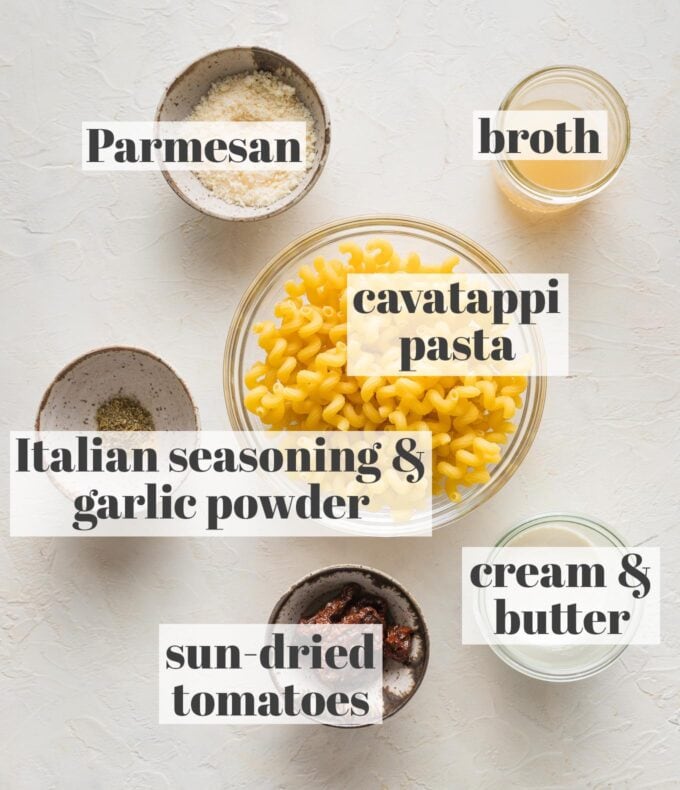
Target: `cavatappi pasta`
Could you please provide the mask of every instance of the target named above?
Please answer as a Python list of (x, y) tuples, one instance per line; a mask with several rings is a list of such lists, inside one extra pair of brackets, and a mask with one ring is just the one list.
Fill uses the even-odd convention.
[(500, 461), (501, 447), (516, 429), (512, 421), (526, 386), (526, 377), (355, 377), (346, 375), (346, 289), (348, 273), (395, 272), (450, 273), (459, 261), (454, 257), (434, 265), (425, 265), (415, 252), (400, 258), (387, 240), (375, 239), (362, 247), (349, 241), (338, 246), (343, 259), (315, 258), (313, 266), (305, 265), (298, 270), (299, 279), (285, 283), (286, 296), (275, 307), (273, 320), (266, 320), (253, 326), (267, 358), (254, 364), (246, 375), (245, 407), (273, 429), (306, 430), (428, 430), (432, 432), (433, 463), (433, 493), (446, 493), (454, 502), (461, 498), (459, 487), (486, 483), (490, 479), (489, 466)]

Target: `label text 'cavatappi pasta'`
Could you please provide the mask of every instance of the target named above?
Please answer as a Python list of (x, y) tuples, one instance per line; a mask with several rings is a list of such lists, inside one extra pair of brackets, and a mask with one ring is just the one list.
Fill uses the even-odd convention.
[(509, 276), (476, 273), (444, 274), (401, 273), (395, 274), (353, 274), (348, 277), (348, 317), (347, 348), (348, 372), (353, 375), (478, 376), (564, 375), (568, 372), (568, 279), (566, 275), (540, 274)]

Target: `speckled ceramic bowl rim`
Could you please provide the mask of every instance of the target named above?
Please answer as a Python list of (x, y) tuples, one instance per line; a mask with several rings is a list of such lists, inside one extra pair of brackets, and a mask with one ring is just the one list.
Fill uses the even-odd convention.
[(184, 390), (191, 404), (196, 423), (195, 430), (200, 431), (200, 422), (199, 413), (194, 400), (185, 382), (175, 369), (159, 356), (151, 352), (137, 347), (120, 345), (97, 348), (84, 353), (70, 362), (59, 371), (47, 388), (40, 402), (35, 421), (35, 430), (40, 431), (41, 427), (40, 422), (43, 411), (55, 386), (72, 370), (85, 360), (103, 353), (122, 351), (132, 352), (149, 358), (164, 365), (173, 375)]
[(316, 84), (302, 68), (281, 53), (263, 47), (251, 46), (235, 46), (212, 51), (195, 60), (177, 74), (164, 90), (155, 113), (154, 122), (159, 124), (161, 110), (169, 94), (181, 80), (204, 60), (228, 51), (251, 51), (255, 53), (262, 53), (281, 61), (283, 67), (287, 67), (301, 76), (308, 84), (320, 105), (323, 119), (323, 129), (319, 130), (321, 147), (319, 159), (314, 163), (311, 177), (303, 189), (297, 193), (293, 192), (292, 197), (271, 208), (266, 206), (259, 209), (253, 209), (258, 212), (251, 216), (226, 217), (199, 204), (180, 189), (169, 170), (163, 169), (161, 171), (166, 181), (176, 194), (186, 203), (202, 213), (224, 221), (247, 222), (255, 221), (278, 215), (299, 202), (313, 187), (321, 174), (327, 161), (331, 138), (331, 121), (327, 105)]
[[(372, 575), (394, 587), (406, 600), (416, 615), (419, 629), (418, 633), (421, 638), (423, 654), (418, 677), (414, 679), (414, 686), (410, 693), (388, 714), (384, 717), (383, 721), (395, 715), (413, 698), (421, 685), (428, 669), (430, 648), (429, 630), (421, 608), (408, 590), (392, 576), (376, 568), (360, 564), (337, 564), (323, 567), (307, 574), (289, 586), (288, 590), (278, 599), (269, 617), (268, 624), (273, 625), (281, 624), (277, 619), (283, 607), (295, 591), (305, 584), (315, 580), (323, 575), (335, 572), (357, 572), (367, 575)], [(368, 724), (357, 727), (337, 727), (342, 730), (353, 730), (373, 725)]]

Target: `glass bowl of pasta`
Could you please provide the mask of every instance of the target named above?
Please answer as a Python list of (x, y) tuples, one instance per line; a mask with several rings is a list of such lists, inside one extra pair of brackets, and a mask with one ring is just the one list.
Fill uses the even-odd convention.
[[(527, 454), (539, 426), (546, 395), (545, 377), (418, 377), (348, 376), (346, 370), (346, 300), (347, 274), (370, 272), (467, 273), (508, 274), (499, 262), (476, 243), (447, 228), (428, 222), (400, 216), (368, 216), (338, 221), (315, 230), (292, 242), (264, 267), (243, 296), (232, 321), (225, 345), (223, 376), (228, 417), (233, 430), (254, 431), (274, 429), (330, 431), (430, 430), (432, 434), (433, 460), (432, 527), (437, 528), (461, 518), (498, 491), (508, 481)], [(539, 336), (528, 338), (537, 354), (541, 354)]]

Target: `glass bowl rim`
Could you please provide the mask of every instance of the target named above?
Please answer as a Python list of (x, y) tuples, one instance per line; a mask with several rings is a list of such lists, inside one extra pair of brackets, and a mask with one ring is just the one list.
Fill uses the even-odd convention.
[(534, 527), (547, 522), (556, 521), (569, 522), (583, 526), (604, 536), (611, 542), (613, 547), (623, 547), (627, 545), (621, 536), (605, 524), (579, 513), (556, 512), (543, 513), (521, 522), (507, 532), (494, 544), (495, 549), (506, 545), (513, 538)]

